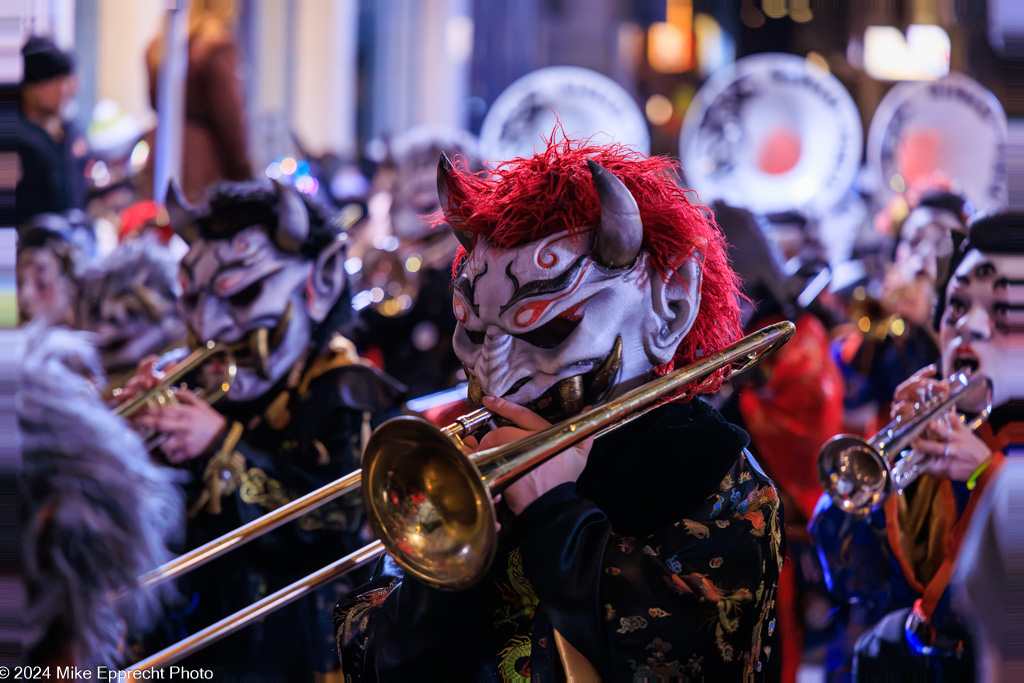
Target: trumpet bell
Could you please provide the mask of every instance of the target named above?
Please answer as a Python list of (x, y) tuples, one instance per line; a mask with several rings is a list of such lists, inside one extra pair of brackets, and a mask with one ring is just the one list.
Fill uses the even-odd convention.
[(886, 460), (862, 438), (847, 434), (841, 434), (832, 438), (823, 445), (818, 458), (818, 474), (820, 483), (836, 504), (844, 511), (850, 513), (868, 512), (878, 506), (888, 495), (892, 486), (892, 480)]
[(389, 420), (374, 432), (367, 444), (363, 457), (362, 486), (369, 519), (377, 535), (387, 547), (397, 549), (401, 553), (403, 568), (424, 583), (443, 590), (462, 590), (476, 583), (488, 570), (496, 552), (497, 540), (493, 502), (480, 470), (454, 442), (431, 423), (418, 417), (405, 416)]

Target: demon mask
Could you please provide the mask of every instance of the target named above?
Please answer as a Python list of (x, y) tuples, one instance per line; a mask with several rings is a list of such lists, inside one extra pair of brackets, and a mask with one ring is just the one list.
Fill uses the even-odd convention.
[(713, 221), (688, 202), (666, 173), (667, 161), (646, 158), (618, 147), (585, 147), (565, 141), (530, 159), (518, 160), (497, 170), (494, 178), (485, 180), (455, 171), (444, 156), (438, 170), (438, 186), (446, 221), (456, 229), (465, 250), (456, 262), (453, 309), (458, 322), (453, 345), (470, 378), (470, 403), (477, 403), (482, 395), (498, 396), (532, 407), (552, 419), (578, 412), (584, 405), (600, 402), (646, 382), (654, 369), (665, 370), (716, 349), (738, 335), (738, 309), (735, 281)]
[(333, 313), (344, 290), (344, 234), (336, 222), (326, 219), (289, 187), (223, 182), (209, 198), (207, 208), (197, 211), (186, 209), (175, 191), (168, 195), (168, 209), (174, 229), (191, 245), (181, 264), (181, 312), (194, 342), (217, 341), (234, 346), (239, 370), (227, 399), (234, 401), (252, 400), (265, 394), (307, 356), (317, 328)]
[(123, 244), (100, 263), (86, 271), (82, 276), (75, 318), (77, 327), (94, 332), (105, 371), (109, 374), (131, 370), (146, 356), (160, 353), (184, 342), (186, 335), (185, 327), (177, 310), (178, 284), (177, 263), (166, 250), (149, 238), (140, 238)]

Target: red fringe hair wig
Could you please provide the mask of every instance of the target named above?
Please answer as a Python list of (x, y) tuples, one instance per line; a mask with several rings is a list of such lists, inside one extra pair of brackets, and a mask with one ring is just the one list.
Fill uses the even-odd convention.
[[(518, 158), (501, 165), (487, 178), (469, 173), (462, 158), (457, 160), (444, 213), (476, 235), (484, 236), (494, 245), (508, 249), (567, 229), (577, 234), (600, 221), (600, 201), (585, 159), (591, 158), (618, 177), (636, 198), (643, 224), (643, 248), (647, 250), (656, 269), (667, 282), (679, 265), (697, 249), (704, 255), (700, 306), (694, 326), (677, 348), (673, 361), (654, 369), (657, 376), (716, 352), (741, 336), (739, 279), (730, 266), (724, 237), (709, 210), (691, 203), (675, 181), (679, 165), (666, 157), (647, 157), (620, 144), (593, 146), (589, 140), (574, 141), (564, 137), (556, 141), (557, 129), (547, 141), (546, 149), (529, 158)], [(701, 389), (712, 392), (720, 387), (722, 372)], [(460, 246), (452, 271), (459, 270), (467, 254)], [(437, 215), (434, 225), (446, 223), (445, 216)]]

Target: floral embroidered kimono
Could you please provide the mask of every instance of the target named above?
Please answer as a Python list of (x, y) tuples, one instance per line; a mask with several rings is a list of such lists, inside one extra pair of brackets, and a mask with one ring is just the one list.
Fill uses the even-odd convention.
[(775, 631), (774, 593), (782, 559), (782, 510), (775, 487), (744, 450), (749, 438), (703, 401), (668, 404), (597, 440), (579, 482), (553, 488), (520, 515), (503, 522), (496, 561), (486, 578), (465, 592), (440, 592), (406, 577), (390, 557), (383, 559), (370, 583), (339, 606), (335, 616), (343, 673), (353, 680), (517, 680), (532, 676), (539, 680), (560, 680), (569, 673), (612, 680), (658, 677), (737, 681), (768, 679)]

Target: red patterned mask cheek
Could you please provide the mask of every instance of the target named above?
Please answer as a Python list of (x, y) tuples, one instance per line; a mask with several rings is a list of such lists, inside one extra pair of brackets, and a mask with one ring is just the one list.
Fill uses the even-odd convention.
[(550, 304), (550, 300), (545, 301), (538, 301), (526, 304), (518, 309), (514, 316), (514, 323), (519, 327), (528, 327), (534, 324), (543, 314)]
[(467, 312), (466, 308), (460, 300), (455, 299), (453, 303), (453, 310), (456, 318), (460, 323), (465, 324), (467, 319)]

